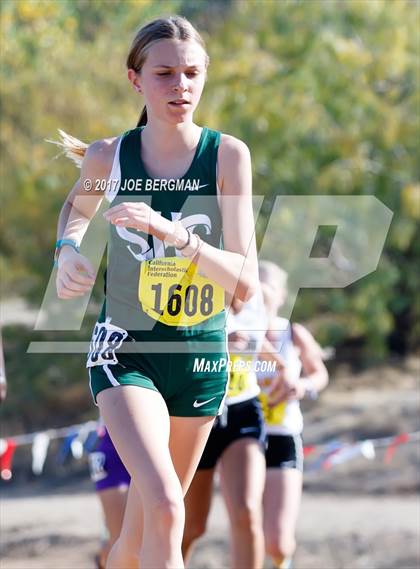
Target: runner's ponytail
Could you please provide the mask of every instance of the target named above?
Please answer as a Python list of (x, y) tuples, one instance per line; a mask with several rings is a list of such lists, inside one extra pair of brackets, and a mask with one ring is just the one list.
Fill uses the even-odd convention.
[(60, 140), (56, 141), (47, 139), (47, 141), (58, 146), (62, 148), (65, 155), (75, 163), (78, 168), (81, 168), (82, 162), (89, 144), (87, 144), (72, 136), (68, 134), (64, 131), (60, 129), (58, 129)]
[(138, 121), (136, 126), (138, 127), (145, 126), (147, 123), (147, 110), (145, 105), (142, 110)]
[[(65, 131), (58, 129), (60, 140), (56, 141), (47, 139), (47, 141), (63, 149), (64, 155), (75, 163), (78, 168), (81, 168), (84, 156), (89, 145), (78, 139), (66, 133)], [(139, 127), (147, 124), (147, 110), (145, 105), (141, 112), (136, 126)]]

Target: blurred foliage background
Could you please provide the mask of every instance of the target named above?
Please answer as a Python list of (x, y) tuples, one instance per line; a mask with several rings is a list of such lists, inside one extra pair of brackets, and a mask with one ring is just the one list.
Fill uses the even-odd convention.
[[(58, 127), (87, 142), (120, 133), (135, 125), (142, 105), (126, 80), (125, 58), (136, 29), (155, 17), (176, 12), (191, 19), (205, 37), (211, 60), (208, 82), (195, 120), (234, 135), (247, 142), (253, 158), (254, 192), (265, 196), (257, 237), (261, 241), (275, 195), (374, 195), (395, 213), (377, 271), (344, 289), (301, 290), (292, 319), (307, 322), (322, 343), (335, 346), (339, 357), (350, 353), (364, 363), (414, 351), (419, 337), (418, 265), (419, 249), (420, 188), (418, 167), (419, 133), (419, 3), (407, 0), (207, 1), (186, 0), (152, 1), (61, 0), (57, 1), (4, 0), (1, 7), (1, 192), (0, 261), (3, 303), (10, 297), (22, 297), (36, 309), (40, 306), (51, 271), (51, 260), (59, 211), (78, 174), (75, 167), (44, 139), (55, 138)], [(88, 339), (102, 291), (102, 283), (96, 283), (91, 312), (79, 334), (35, 332), (23, 326), (8, 326), (3, 329), (10, 394), (3, 413), (10, 421), (34, 428), (44, 422), (57, 423), (95, 413), (88, 395), (83, 355), (30, 355), (25, 352), (31, 339)]]

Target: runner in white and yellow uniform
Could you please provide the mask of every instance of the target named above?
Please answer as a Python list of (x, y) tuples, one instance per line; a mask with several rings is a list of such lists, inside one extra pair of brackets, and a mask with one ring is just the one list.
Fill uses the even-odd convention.
[(318, 392), (328, 384), (328, 373), (322, 360), (322, 350), (308, 330), (301, 325), (293, 323), (276, 315), (286, 299), (287, 274), (273, 263), (262, 260), (259, 264), (259, 274), (269, 321), (266, 339), (275, 350), (285, 366), (284, 377), (275, 389), (281, 390), (283, 401), (271, 407), (270, 402), (275, 394), (272, 387), (277, 374), (258, 373), (258, 379), (261, 389), (260, 398), (263, 406), (267, 435), (266, 461), (267, 469), (263, 503), (264, 513), (264, 532), (266, 552), (272, 559), (276, 567), (287, 569), (291, 568), (291, 558), (296, 548), (295, 531), (300, 504), (302, 486), (303, 448), (301, 435), (303, 428), (303, 419), (299, 402), (305, 395), (315, 399)]
[[(232, 540), (231, 555), (231, 567), (259, 568), (263, 565), (264, 549), (262, 522), (262, 500), (265, 476), (265, 463), (264, 458), (265, 434), (261, 406), (258, 399), (259, 389), (255, 370), (261, 365), (265, 366), (268, 362), (260, 362), (257, 358), (265, 333), (266, 326), (264, 306), (260, 290), (250, 301), (241, 307), (234, 300), (228, 320), (230, 359), (229, 387), (224, 412), (216, 421), (205, 448), (196, 473), (185, 500), (186, 506), (186, 521), (183, 544), (184, 558), (187, 554), (193, 542), (204, 533), (211, 502), (213, 482), (216, 465), (220, 465), (221, 487), (230, 519)], [(241, 309), (233, 314), (234, 309)]]
[[(290, 468), (296, 468), (301, 471), (303, 470), (303, 456), (301, 435), (303, 428), (303, 418), (298, 399), (285, 400), (274, 406), (268, 406), (269, 398), (275, 373), (258, 372), (258, 382), (261, 389), (260, 398), (263, 408), (265, 421), (269, 444), (267, 445), (266, 458), (268, 467)], [(272, 329), (268, 331), (267, 336), (282, 358), (287, 369), (289, 379), (295, 381), (299, 379), (302, 371), (302, 363), (299, 356), (299, 352), (293, 342), (292, 326), (289, 321), (283, 318), (277, 317), (272, 324)], [(282, 458), (276, 451), (280, 445), (282, 449)]]

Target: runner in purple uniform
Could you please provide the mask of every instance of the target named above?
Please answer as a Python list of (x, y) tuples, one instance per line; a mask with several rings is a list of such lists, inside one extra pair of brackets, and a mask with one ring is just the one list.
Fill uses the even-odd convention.
[(101, 548), (95, 558), (98, 569), (104, 569), (109, 552), (120, 533), (127, 497), (127, 493), (131, 478), (119, 456), (104, 425), (101, 429), (96, 447), (89, 455), (89, 459), (91, 478), (95, 485), (96, 490), (102, 506), (107, 532), (107, 539), (103, 543)]

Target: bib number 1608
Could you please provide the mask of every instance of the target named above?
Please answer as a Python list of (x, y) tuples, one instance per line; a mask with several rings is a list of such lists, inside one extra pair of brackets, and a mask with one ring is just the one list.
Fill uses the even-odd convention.
[(187, 316), (194, 316), (199, 311), (203, 316), (207, 316), (211, 314), (213, 309), (213, 288), (211, 284), (205, 284), (200, 288), (193, 284), (189, 285), (184, 288), (181, 284), (175, 284), (170, 286), (168, 290), (168, 298), (162, 307), (162, 283), (151, 285), (151, 287), (155, 294), (154, 310), (158, 312), (162, 312), (166, 306), (167, 311), (172, 317), (180, 314), (182, 309)]

